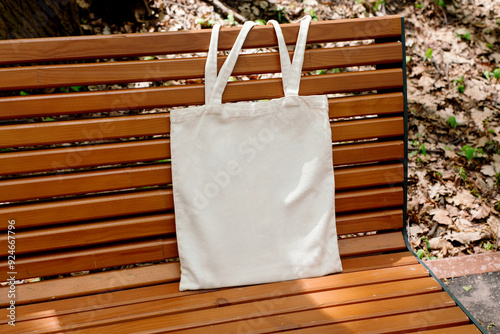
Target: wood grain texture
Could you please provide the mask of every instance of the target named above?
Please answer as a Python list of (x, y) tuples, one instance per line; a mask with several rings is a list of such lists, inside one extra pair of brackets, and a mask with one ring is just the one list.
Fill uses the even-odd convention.
[[(0, 181), (0, 201), (11, 202), (33, 199), (40, 199), (52, 197), (75, 195), (90, 193), (146, 187), (171, 184), (172, 180), (171, 168), (170, 164), (139, 166), (87, 172), (80, 172), (62, 175), (34, 177)], [(402, 183), (404, 171), (402, 164), (391, 164), (359, 167), (341, 168), (335, 171), (335, 190), (354, 188), (368, 187), (387, 184), (391, 185)]]
[[(6, 148), (77, 142), (83, 142), (157, 135), (164, 135), (170, 132), (170, 121), (168, 112), (160, 114), (148, 114), (137, 116), (131, 116), (107, 118), (99, 118), (70, 121), (62, 121), (13, 125), (0, 126), (0, 148)], [(385, 94), (369, 95), (329, 99), (330, 118), (343, 118), (370, 115), (384, 115), (402, 113), (403, 107), (403, 95), (399, 93), (389, 93)]]
[[(207, 52), (211, 31), (206, 29), (198, 31), (182, 31), (159, 33), (127, 34), (104, 36), (89, 36), (75, 37), (27, 39), (22, 41), (14, 40), (0, 41), (0, 64), (78, 59), (105, 58), (143, 56), (165, 54)], [(307, 43), (315, 43), (393, 37), (401, 36), (401, 16), (394, 15), (384, 17), (352, 19), (346, 19), (331, 21), (312, 22), (308, 34)], [(271, 47), (278, 45), (272, 25), (254, 27), (248, 36), (244, 44), (244, 48)], [(241, 28), (221, 29), (218, 50), (227, 50), (231, 48)], [(298, 32), (299, 23), (282, 25), (283, 34), (287, 44), (295, 43)]]
[[(146, 61), (108, 62), (91, 64), (85, 64), (33, 66), (28, 68), (10, 68), (0, 69), (0, 90), (8, 90), (65, 86), (89, 85), (119, 83), (191, 79), (204, 77), (206, 58), (201, 57), (197, 58), (186, 58)], [(384, 43), (350, 47), (305, 50), (303, 71), (307, 71), (355, 66), (385, 64), (401, 62), (402, 52), (400, 43)], [(237, 75), (250, 75), (281, 72), (278, 52), (273, 53), (245, 54), (239, 57), (232, 74)], [(218, 61), (219, 70), (225, 60), (226, 56), (220, 56)], [(292, 58), (293, 52), (289, 52)]]
[[(37, 328), (42, 332), (50, 331), (60, 325), (62, 330), (78, 329), (80, 333), (135, 333), (139, 330), (147, 333), (164, 332), (188, 329), (194, 333), (203, 333), (203, 329), (212, 333), (237, 333), (243, 323), (247, 324), (246, 332), (271, 331), (295, 328), (286, 326), (280, 320), (289, 319), (284, 323), (289, 323), (294, 319), (304, 327), (344, 321), (351, 317), (361, 319), (387, 315), (450, 307), (454, 306), (453, 300), (445, 293), (428, 293), (434, 290), (425, 279), (416, 279), (402, 282), (384, 283), (361, 287), (336, 289), (285, 297), (278, 299), (269, 299), (248, 303), (236, 304), (228, 302), (224, 307), (213, 307), (206, 309), (199, 309), (194, 312), (178, 312), (183, 309), (171, 300), (166, 300), (162, 306), (161, 301), (138, 304), (139, 310), (128, 307), (119, 307), (92, 313), (92, 317), (84, 313), (58, 317), (49, 322), (42, 320), (25, 323), (22, 329)], [(265, 322), (265, 327), (251, 325), (256, 322), (250, 320), (256, 316), (266, 317), (257, 323)], [(121, 322), (117, 324), (115, 319), (118, 314)], [(233, 322), (228, 326), (218, 326), (229, 322)], [(391, 289), (391, 284), (399, 289)], [(204, 297), (202, 294), (192, 297)], [(410, 287), (411, 282), (416, 285)]]
[[(6, 230), (9, 219), (16, 219), (16, 228), (25, 228), (67, 223), (87, 220), (108, 218), (129, 215), (162, 212), (174, 209), (172, 190), (160, 190), (140, 191), (131, 193), (96, 196), (91, 196), (83, 198), (71, 199), (14, 206), (0, 208), (1, 229)], [(351, 212), (355, 211), (395, 207), (403, 204), (403, 191), (401, 186), (363, 190), (356, 190), (338, 193), (335, 197), (335, 207), (337, 213)]]
[[(68, 93), (0, 98), (0, 119), (62, 115), (67, 114), (78, 114), (119, 110), (147, 109), (165, 107), (199, 105), (204, 104), (204, 85), (198, 84), (156, 88), (128, 89), (94, 92)], [(398, 88), (403, 87), (403, 77), (401, 69), (385, 69), (378, 70), (306, 76), (301, 79), (299, 95), (317, 95), (354, 92)], [(246, 101), (278, 98), (284, 96), (281, 79), (260, 79), (244, 81), (231, 82), (227, 85), (222, 98), (222, 102)]]
[[(145, 289), (128, 290), (133, 305), (140, 306), (142, 312), (136, 309), (135, 314), (154, 312), (165, 315), (197, 310), (218, 309), (221, 300), (225, 300), (225, 305), (242, 305), (277, 298), (286, 298), (290, 302), (300, 302), (304, 295), (315, 294), (327, 303), (334, 304), (370, 299), (374, 300), (383, 298), (389, 295), (396, 296), (412, 295), (418, 293), (440, 292), (440, 287), (436, 282), (429, 278), (427, 273), (415, 265), (392, 268), (381, 268), (379, 274), (375, 275), (373, 271), (359, 271), (355, 273), (340, 274), (314, 278), (266, 284), (265, 285), (223, 289), (216, 291), (188, 293), (180, 293), (170, 286), (178, 288), (178, 284), (165, 284), (162, 290), (150, 287), (160, 293), (154, 297)], [(128, 303), (122, 304), (121, 292), (109, 293), (107, 298), (97, 301), (94, 308), (88, 302), (72, 303), (62, 300), (54, 303), (52, 308), (58, 316), (68, 314), (61, 319), (63, 323), (77, 322), (73, 318), (85, 319), (83, 322), (109, 318), (113, 312), (123, 315), (133, 315), (133, 307)], [(43, 309), (38, 305), (22, 306), (19, 314), (20, 320), (43, 318)], [(401, 292), (390, 291), (390, 284), (399, 282), (404, 287)], [(99, 313), (90, 318), (88, 311), (100, 309)], [(152, 299), (146, 300), (140, 295), (141, 292)], [(355, 290), (362, 286), (365, 286), (356, 294)], [(335, 292), (339, 292), (337, 296), (333, 296)], [(370, 287), (374, 288), (370, 294)], [(85, 297), (77, 299), (83, 301)], [(377, 290), (377, 294), (372, 293)]]
[(463, 311), (457, 307), (434, 310), (408, 313), (381, 318), (376, 321), (369, 319), (356, 321), (356, 320), (344, 323), (333, 325), (319, 326), (314, 328), (294, 330), (289, 332), (295, 334), (321, 334), (332, 333), (345, 334), (369, 332), (390, 333), (407, 333), (419, 330), (424, 330), (436, 328), (447, 328), (459, 325), (463, 325), (468, 324), (469, 320)]
[[(138, 239), (138, 241), (124, 242), (117, 244), (81, 248), (74, 250), (70, 249), (60, 252), (46, 252), (42, 255), (34, 254), (16, 261), (17, 279), (48, 276), (85, 270), (91, 270), (137, 263), (157, 261), (178, 256), (176, 239), (158, 237), (153, 239)], [(392, 250), (404, 250), (405, 246), (401, 232), (393, 232), (384, 234), (339, 240), (339, 251), (342, 257), (362, 254), (370, 254)], [(7, 261), (1, 261), (0, 266), (0, 281), (7, 279)]]
[[(178, 291), (178, 283), (166, 284), (162, 283), (178, 282), (180, 277), (180, 270), (179, 261), (151, 266), (140, 267), (95, 273), (87, 275), (63, 278), (55, 286), (50, 280), (18, 286), (19, 295), (16, 304), (23, 305), (23, 311), (18, 314), (20, 320), (32, 318), (41, 317), (39, 312), (45, 310), (45, 305), (24, 305), (27, 304), (51, 300), (51, 306), (60, 314), (64, 314), (89, 310), (97, 307), (101, 308), (182, 296), (189, 293)], [(425, 270), (420, 266), (414, 267), (418, 262), (410, 252), (401, 252), (393, 254), (375, 255), (353, 258), (342, 259), (343, 274), (368, 270), (372, 278), (378, 280), (372, 281), (365, 277), (361, 284), (380, 282), (394, 279), (405, 279), (428, 276)], [(8, 287), (0, 287), (0, 307), (8, 305)], [(0, 323), (6, 323), (8, 318), (3, 318), (3, 311), (7, 312), (3, 307), (0, 311)], [(94, 294), (108, 292), (107, 298), (100, 298)], [(79, 297), (79, 302), (75, 300), (63, 300), (72, 297)], [(372, 275), (375, 269), (382, 270), (378, 275)], [(391, 270), (385, 270), (398, 267), (412, 266), (410, 267)], [(354, 275), (360, 277), (368, 273)], [(200, 293), (200, 291), (194, 291), (191, 293)], [(122, 291), (116, 290), (129, 289)]]
[[(151, 162), (170, 159), (170, 139), (155, 139), (149, 140), (133, 141), (118, 143), (92, 145), (14, 152), (0, 153), (0, 175), (19, 174), (24, 174), (36, 172), (50, 172), (65, 171), (77, 168), (115, 165), (139, 162)], [(371, 162), (377, 162), (401, 159), (404, 155), (404, 147), (401, 142), (393, 141), (389, 142), (379, 142), (342, 145), (333, 147), (333, 166)], [(368, 120), (369, 124), (377, 123), (390, 131), (392, 136), (401, 131), (402, 120), (397, 118), (380, 122), (378, 121)], [(341, 123), (338, 127), (345, 131), (349, 128), (353, 130), (353, 136), (357, 136), (356, 123), (350, 126)], [(369, 137), (385, 136), (376, 128), (371, 128)], [(332, 126), (332, 136), (337, 127), (335, 122)], [(344, 137), (343, 141), (351, 141)]]
[(457, 326), (438, 329), (421, 331), (418, 333), (425, 334), (446, 334), (451, 332), (455, 334), (476, 334), (474, 333), (480, 334), (481, 332), (475, 325), (471, 324), (469, 325)]
[[(453, 300), (445, 293), (433, 293), (376, 300), (377, 297), (382, 298), (386, 296), (381, 292), (375, 299), (367, 296), (365, 300), (361, 294), (350, 295), (360, 303), (352, 304), (352, 299), (331, 298), (327, 303), (322, 297), (328, 298), (328, 292), (309, 294), (294, 298), (285, 298), (282, 303), (272, 300), (248, 305), (232, 306), (222, 309), (201, 310), (195, 313), (200, 316), (194, 320), (195, 314), (180, 314), (175, 317), (171, 316), (153, 317), (142, 320), (132, 321), (114, 325), (90, 327), (80, 333), (91, 333), (91, 330), (100, 331), (119, 331), (125, 333), (133, 333), (138, 329), (148, 331), (203, 333), (237, 333), (244, 328), (245, 332), (260, 333), (267, 333), (344, 322), (350, 320), (370, 319), (397, 314), (445, 308), (454, 306)], [(256, 314), (260, 315), (259, 321), (250, 318)], [(341, 295), (344, 291), (335, 290)], [(395, 283), (395, 287), (402, 284)], [(373, 286), (374, 290), (380, 286)], [(275, 306), (269, 310), (270, 305)], [(264, 304), (269, 308), (263, 308)]]

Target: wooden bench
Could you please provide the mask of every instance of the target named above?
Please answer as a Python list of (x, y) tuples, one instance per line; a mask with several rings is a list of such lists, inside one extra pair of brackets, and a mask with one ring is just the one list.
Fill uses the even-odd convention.
[[(169, 108), (201, 104), (205, 101), (202, 80), (205, 61), (204, 54), (181, 58), (173, 55), (207, 52), (210, 30), (161, 33), (0, 41), (0, 167), (1, 281), (45, 277), (42, 281), (0, 287), (0, 333), (166, 333), (241, 333), (245, 332), (340, 333), (368, 332), (387, 333), (479, 333), (473, 321), (409, 250), (404, 236), (407, 152), (404, 23), (398, 15), (375, 18), (312, 22), (307, 43), (331, 43), (327, 47), (307, 49), (304, 66), (301, 95), (331, 94), (330, 109), (336, 184), (337, 226), (344, 273), (329, 276), (230, 289), (180, 292), (169, 157)], [(233, 75), (253, 78), (230, 82), (223, 97), (224, 102), (282, 97), (281, 79), (260, 77), (281, 71), (276, 51), (241, 55)], [(277, 44), (272, 26), (257, 26), (250, 32), (245, 48), (274, 48)], [(222, 29), (219, 50), (229, 50), (240, 28)], [(95, 90), (103, 85), (154, 81), (156, 87)], [(282, 25), (287, 44), (295, 43), (298, 24)], [(15, 240), (15, 267), (10, 268), (7, 261), (9, 240)], [(9, 325), (10, 303), (15, 299), (15, 326)], [(371, 42), (352, 47), (334, 43), (355, 40)], [(15, 239), (6, 237), (9, 224), (14, 227)], [(155, 61), (141, 56), (168, 55)], [(86, 275), (67, 274), (90, 270)], [(99, 61), (112, 58), (113, 62)]]

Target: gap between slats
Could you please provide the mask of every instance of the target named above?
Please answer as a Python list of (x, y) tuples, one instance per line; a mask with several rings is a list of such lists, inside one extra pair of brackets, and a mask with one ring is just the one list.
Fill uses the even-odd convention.
[[(160, 33), (126, 34), (107, 36), (90, 36), (29, 39), (0, 41), (0, 64), (80, 59), (144, 56), (164, 54), (206, 52), (208, 48), (211, 30), (201, 30), (199, 31), (181, 31)], [(397, 15), (392, 16), (312, 22), (308, 34), (307, 43), (316, 43), (355, 40), (360, 39), (375, 39), (401, 36), (401, 17)], [(249, 34), (244, 44), (244, 48), (275, 47), (277, 43), (273, 26), (255, 26)], [(230, 50), (241, 28), (230, 29), (221, 29), (218, 49), (223, 50)], [(299, 24), (287, 24), (282, 26), (283, 35), (287, 44), (295, 44), (298, 33)]]
[[(198, 84), (157, 88), (130, 89), (93, 92), (71, 93), (0, 98), (0, 119), (16, 119), (28, 117), (50, 116), (70, 114), (78, 114), (119, 110), (145, 109), (178, 106), (200, 105), (204, 103), (204, 85)], [(403, 84), (403, 73), (401, 68), (388, 69), (306, 76), (301, 79), (299, 95), (318, 95), (401, 88)], [(268, 99), (283, 97), (283, 92), (281, 79), (261, 79), (228, 83), (222, 98), (223, 102), (229, 102)]]
[[(94, 273), (82, 276), (75, 276), (58, 279), (58, 285), (54, 286), (50, 280), (18, 285), (19, 296), (16, 305), (33, 304), (21, 307), (25, 311), (18, 314), (20, 320), (37, 317), (44, 317), (38, 312), (46, 310), (43, 304), (34, 305), (35, 303), (52, 300), (57, 289), (57, 299), (79, 297), (80, 302), (71, 300), (65, 300), (51, 301), (51, 305), (61, 314), (84, 311), (97, 307), (102, 308), (176, 297), (200, 292), (201, 291), (179, 292), (178, 283), (166, 284), (164, 283), (178, 282), (180, 278), (180, 267), (179, 262), (167, 263)], [(394, 280), (429, 276), (422, 266), (413, 266), (419, 263), (410, 252), (400, 252), (395, 254), (371, 255), (363, 257), (342, 259), (343, 272), (341, 281), (338, 281), (337, 286), (352, 286), (354, 281), (357, 285)], [(8, 287), (0, 287), (0, 324), (8, 321), (2, 312), (9, 312), (3, 307), (9, 304), (8, 293)], [(241, 293), (247, 293), (258, 299), (254, 294), (259, 290), (255, 286), (237, 290)], [(291, 290), (286, 287), (290, 282), (280, 282), (273, 285), (282, 287), (282, 291)], [(101, 298), (93, 293), (109, 293), (107, 298)], [(357, 273), (350, 275), (346, 273)]]
[[(33, 277), (41, 277), (65, 273), (119, 266), (129, 264), (157, 261), (178, 256), (176, 239), (170, 238), (157, 238), (152, 240), (137, 241), (108, 246), (89, 247), (83, 250), (53, 252), (42, 255), (26, 256), (16, 262), (17, 279)], [(406, 249), (402, 234), (398, 232), (393, 232), (339, 240), (339, 251), (342, 257), (372, 254), (376, 253), (401, 251)], [(7, 264), (5, 260), (0, 265), (0, 281), (5, 281), (7, 277)]]
[[(41, 199), (55, 197), (119, 190), (157, 186), (164, 186), (172, 183), (171, 164), (159, 165), (130, 167), (98, 171), (93, 171), (51, 176), (43, 176), (0, 181), (0, 202), (13, 202), (23, 200)], [(399, 163), (370, 166), (342, 168), (335, 171), (335, 190), (341, 190), (382, 185), (386, 184), (391, 185), (403, 182), (403, 165)]]
[[(107, 140), (111, 139), (161, 135), (170, 133), (170, 118), (168, 112), (159, 114), (148, 114), (136, 116), (130, 116), (107, 118), (99, 118), (82, 120), (49, 122), (30, 124), (0, 126), (0, 148), (9, 148), (25, 146), (31, 146), (84, 141)], [(330, 118), (343, 118), (370, 115), (386, 115), (402, 113), (403, 107), (403, 93), (389, 93), (381, 94), (329, 99)]]
[[(116, 62), (84, 64), (40, 66), (0, 69), (0, 90), (32, 89), (65, 86), (89, 85), (151, 81), (180, 80), (185, 79), (204, 78), (205, 57), (197, 58), (183, 58), (164, 60)], [(400, 63), (402, 55), (401, 43), (393, 42), (349, 47), (305, 50), (303, 71), (356, 66)], [(250, 75), (280, 72), (279, 54), (275, 53), (244, 54), (240, 56), (232, 73), (233, 76), (244, 75)], [(219, 70), (227, 57), (218, 57)], [(293, 52), (289, 52), (292, 58)]]

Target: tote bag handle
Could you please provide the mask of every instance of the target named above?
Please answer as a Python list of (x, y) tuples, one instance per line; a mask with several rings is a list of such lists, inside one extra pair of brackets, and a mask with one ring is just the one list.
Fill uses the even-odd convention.
[[(217, 50), (220, 25), (216, 24), (212, 30), (211, 39), (205, 69), (205, 104), (221, 104), (222, 95), (236, 63), (238, 57), (249, 31), (256, 23), (248, 20), (243, 26), (231, 50), (218, 75), (217, 74)], [(282, 74), (283, 89), (286, 96), (297, 96), (299, 89), (306, 42), (311, 17), (307, 16), (301, 19), (299, 34), (292, 63), (291, 62), (280, 26), (275, 20), (268, 21), (273, 25), (277, 36)]]

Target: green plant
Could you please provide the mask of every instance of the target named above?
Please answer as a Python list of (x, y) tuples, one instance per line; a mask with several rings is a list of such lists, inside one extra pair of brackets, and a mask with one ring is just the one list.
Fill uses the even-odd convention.
[(457, 126), (457, 122), (455, 117), (454, 116), (450, 116), (447, 121), (447, 124), (451, 127), (456, 128)]
[(426, 150), (425, 145), (424, 143), (419, 143), (421, 142), (417, 140), (413, 140), (412, 142), (412, 146), (417, 147), (419, 148), (408, 155), (411, 157), (417, 153), (420, 152), (424, 155), (425, 158), (426, 154)]
[(425, 60), (431, 60), (432, 58), (433, 51), (432, 48), (428, 48), (425, 54), (424, 59)]
[(415, 7), (419, 9), (423, 8), (423, 5), (419, 3), (415, 3)]
[(465, 170), (461, 167), (459, 168), (458, 169), (458, 176), (460, 176), (465, 183), (466, 180), (466, 174)]
[(256, 19), (255, 22), (260, 25), (265, 25), (267, 24), (265, 20), (261, 19)]
[(471, 39), (470, 32), (465, 29), (459, 29), (456, 33), (458, 37), (459, 37), (468, 41), (472, 40)]
[(500, 78), (500, 68), (496, 68), (493, 72), (493, 74), (496, 79)]
[(472, 289), (472, 285), (467, 285), (469, 286), (463, 286), (463, 289), (467, 292), (471, 290)]
[(457, 91), (462, 94), (464, 93), (464, 87), (465, 89), (464, 82), (464, 76), (459, 77), (461, 78), (455, 79), (454, 78), (453, 83), (457, 85)]
[[(498, 173), (496, 173), (495, 178), (496, 180), (495, 185), (500, 185), (500, 172)], [(497, 205), (498, 209), (500, 209), (500, 202), (498, 202)]]
[(411, 56), (406, 56), (406, 64), (408, 64), (411, 60)]
[(313, 21), (318, 21), (319, 19), (317, 15), (316, 15), (314, 10), (312, 8), (308, 8), (304, 11), (308, 12), (311, 17)]
[(494, 248), (493, 243), (492, 245), (489, 241), (487, 242), (482, 244), (483, 248), (486, 250), (492, 250)]
[(444, 0), (435, 0), (435, 3), (442, 7), (445, 7), (446, 6), (444, 2)]
[(465, 145), (460, 152), (464, 154), (468, 161), (469, 163), (473, 157), (477, 157), (479, 153), (482, 154), (483, 154), (483, 152), (481, 148), (474, 148), (468, 145)]
[(381, 5), (385, 5), (385, 1), (383, 0), (376, 0), (374, 7), (375, 11), (379, 11)]

